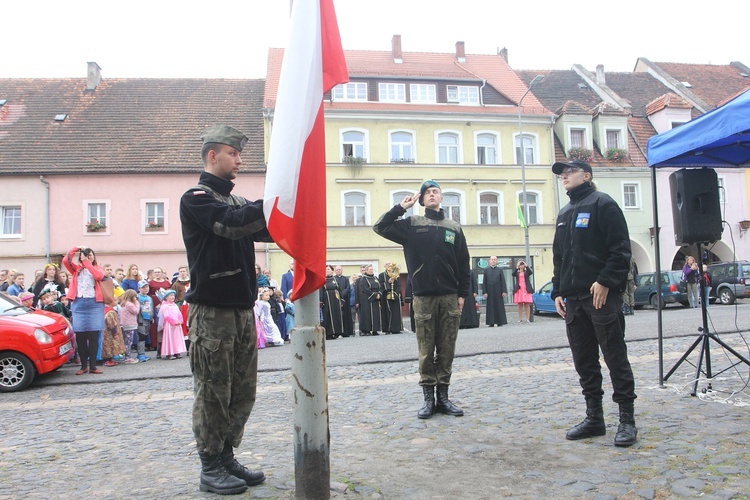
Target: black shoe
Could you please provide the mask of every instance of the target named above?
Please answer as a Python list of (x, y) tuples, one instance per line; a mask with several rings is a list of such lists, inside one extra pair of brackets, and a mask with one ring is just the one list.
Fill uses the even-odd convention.
[(631, 446), (637, 442), (637, 428), (635, 427), (634, 412), (634, 405), (632, 401), (628, 403), (619, 403), (620, 423), (614, 441), (614, 446), (625, 447)]
[(252, 471), (247, 468), (238, 462), (234, 456), (232, 445), (226, 442), (225, 447), (220, 456), (223, 464), (227, 471), (234, 476), (242, 480), (249, 486), (254, 486), (260, 484), (265, 481), (265, 474), (261, 471)]
[(464, 411), (451, 402), (448, 397), (448, 385), (439, 384), (437, 387), (437, 399), (435, 407), (435, 412), (458, 417), (464, 415)]
[(584, 420), (567, 431), (566, 435), (566, 439), (571, 440), (578, 440), (598, 436), (602, 436), (606, 434), (606, 427), (603, 416), (602, 400), (592, 400), (586, 402), (587, 405), (586, 416)]
[(207, 452), (199, 452), (199, 456), (202, 464), (199, 489), (204, 492), (211, 492), (222, 495), (239, 494), (247, 490), (247, 483), (242, 479), (237, 477), (229, 472), (222, 462), (221, 455), (211, 455)]
[(424, 385), (422, 386), (424, 398), (424, 404), (422, 408), (418, 411), (418, 418), (423, 419), (429, 419), (434, 415), (435, 411), (435, 387), (433, 386)]

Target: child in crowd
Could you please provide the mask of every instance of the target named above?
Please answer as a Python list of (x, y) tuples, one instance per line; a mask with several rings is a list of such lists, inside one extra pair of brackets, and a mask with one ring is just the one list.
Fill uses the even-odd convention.
[(33, 309), (33, 304), (34, 294), (30, 292), (24, 291), (19, 294), (18, 297), (19, 302), (24, 306)]
[(138, 326), (138, 315), (140, 311), (140, 304), (135, 291), (131, 289), (127, 289), (120, 297), (120, 307), (119, 316), (125, 347), (125, 357), (124, 362), (130, 364), (139, 362), (138, 360), (130, 357), (133, 338), (137, 334)]
[(66, 319), (70, 320), (72, 316), (70, 309), (66, 307), (56, 299), (57, 291), (46, 287), (42, 289), (39, 295), (39, 305), (41, 305), (44, 310), (57, 313), (64, 316)]
[(284, 346), (284, 341), (281, 336), (280, 332), (271, 315), (271, 307), (269, 301), (272, 292), (267, 288), (262, 288), (259, 294), (259, 298), (256, 302), (254, 309), (255, 314), (259, 318), (262, 328), (256, 335), (265, 335), (266, 344), (272, 346)]
[(180, 308), (175, 304), (175, 290), (169, 289), (160, 294), (161, 305), (159, 311), (159, 317), (158, 330), (162, 331), (161, 356), (164, 359), (181, 359), (181, 354), (187, 351), (184, 340), (182, 325), (184, 321)]
[(105, 327), (102, 333), (102, 340), (101, 357), (105, 360), (104, 366), (108, 367), (117, 366), (117, 360), (124, 360), (125, 345), (123, 339), (118, 312), (112, 304), (107, 304), (104, 309), (105, 319)]
[(139, 362), (145, 362), (152, 359), (145, 354), (145, 349), (146, 341), (149, 335), (150, 327), (153, 317), (153, 300), (148, 294), (150, 287), (149, 282), (145, 280), (141, 280), (138, 285), (139, 289), (138, 299), (140, 306), (140, 313), (138, 317), (138, 341), (137, 345)]
[(285, 302), (283, 298), (283, 292), (279, 289), (274, 289), (273, 294), (275, 299), (274, 304), (278, 311), (276, 318), (276, 324), (280, 332), (282, 339), (287, 343), (289, 339), (288, 334), (286, 326), (286, 315)]

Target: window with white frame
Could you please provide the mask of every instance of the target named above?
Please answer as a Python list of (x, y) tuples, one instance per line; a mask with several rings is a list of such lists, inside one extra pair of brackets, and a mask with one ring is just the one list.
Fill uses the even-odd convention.
[(521, 164), (521, 148), (523, 148), (524, 156), (524, 161), (526, 165), (533, 164), (535, 163), (535, 139), (533, 136), (524, 134), (522, 137), (517, 134), (515, 141), (515, 151), (517, 164)]
[(342, 101), (367, 101), (367, 82), (350, 82), (337, 85), (332, 89), (332, 99)]
[(0, 237), (8, 238), (19, 237), (21, 236), (21, 206), (2, 206), (0, 209), (0, 215), (2, 218), (2, 232), (0, 233)]
[(405, 84), (401, 83), (379, 83), (379, 102), (406, 102), (405, 93)]
[(477, 164), (499, 164), (497, 154), (497, 135), (487, 133), (477, 134)]
[(412, 133), (404, 131), (399, 131), (395, 132), (392, 132), (389, 137), (390, 141), (390, 161), (394, 163), (412, 163), (415, 161), (414, 154), (414, 142)]
[(346, 162), (347, 159), (356, 158), (365, 158), (365, 132), (350, 130), (342, 132), (342, 162)]
[(362, 192), (349, 192), (344, 194), (344, 206), (345, 226), (363, 226), (367, 225), (366, 215), (367, 209), (367, 195)]
[[(392, 194), (392, 206), (399, 204), (408, 196), (411, 196), (415, 193), (407, 191), (397, 191)], [(410, 216), (414, 215), (414, 206), (408, 208), (403, 216), (404, 218)]]
[(455, 164), (459, 163), (459, 142), (458, 135), (454, 133), (446, 133), (448, 132), (438, 134), (438, 163), (445, 164)]
[(500, 205), (499, 194), (495, 192), (484, 192), (479, 194), (479, 225), (496, 225), (500, 224)]
[(143, 207), (143, 213), (145, 218), (144, 225), (145, 230), (155, 232), (162, 232), (166, 230), (166, 220), (165, 216), (166, 212), (166, 201), (149, 200), (144, 202)]
[(479, 87), (474, 86), (447, 85), (446, 92), (447, 90), (447, 100), (449, 103), (470, 104), (479, 104)]
[(623, 149), (621, 138), (621, 131), (618, 129), (607, 129), (606, 132), (606, 149)]
[(443, 193), (442, 207), (446, 218), (453, 220), (458, 223), (461, 223), (461, 196), (456, 193)]
[(623, 183), (622, 186), (623, 193), (622, 196), (622, 204), (624, 209), (636, 209), (640, 208), (640, 187), (638, 183)]
[(436, 103), (436, 86), (433, 84), (410, 84), (410, 102), (415, 103)]
[(585, 129), (570, 129), (570, 148), (582, 148), (586, 146), (585, 137)]
[[(525, 216), (527, 225), (538, 224), (540, 223), (539, 216), (540, 211), (539, 202), (539, 193), (526, 190), (526, 211)], [(522, 209), (521, 212), (523, 213), (524, 204), (523, 191), (518, 193), (518, 203)]]
[(109, 228), (108, 219), (108, 202), (103, 200), (90, 200), (84, 202), (86, 206), (86, 212), (85, 228), (88, 233), (98, 232), (107, 232)]

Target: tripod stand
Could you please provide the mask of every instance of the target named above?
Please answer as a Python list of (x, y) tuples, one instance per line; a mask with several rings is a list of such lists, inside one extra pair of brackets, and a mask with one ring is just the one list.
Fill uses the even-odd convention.
[[(739, 364), (744, 363), (750, 366), (750, 361), (708, 330), (707, 303), (707, 298), (705, 293), (706, 285), (704, 274), (702, 270), (703, 262), (703, 257), (701, 249), (701, 243), (697, 243), (699, 259), (699, 270), (700, 274), (699, 291), (701, 299), (702, 327), (698, 329), (701, 332), (698, 337), (689, 348), (669, 371), (664, 378), (665, 382), (689, 356), (698, 345), (701, 345), (697, 364), (693, 365), (696, 369), (691, 396), (696, 396), (699, 378), (702, 372), (709, 381), (709, 388), (711, 387), (710, 383), (710, 379), (721, 374)], [(717, 373), (713, 373), (712, 369), (710, 353), (710, 341), (712, 340), (735, 356), (738, 361), (734, 362), (729, 366)], [(705, 371), (701, 369), (705, 358)]]

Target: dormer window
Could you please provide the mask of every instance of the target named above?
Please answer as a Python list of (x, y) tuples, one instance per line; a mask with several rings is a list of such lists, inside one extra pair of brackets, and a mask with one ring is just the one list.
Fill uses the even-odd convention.
[(436, 103), (436, 88), (434, 84), (410, 84), (410, 101), (413, 103)]
[(447, 103), (454, 103), (472, 105), (479, 105), (479, 87), (474, 86), (447, 85)]
[(350, 82), (337, 85), (332, 89), (332, 100), (337, 101), (367, 101), (367, 82)]
[(606, 130), (606, 149), (623, 149), (621, 138), (621, 130)]
[(406, 102), (405, 91), (405, 84), (401, 83), (379, 83), (379, 102)]

